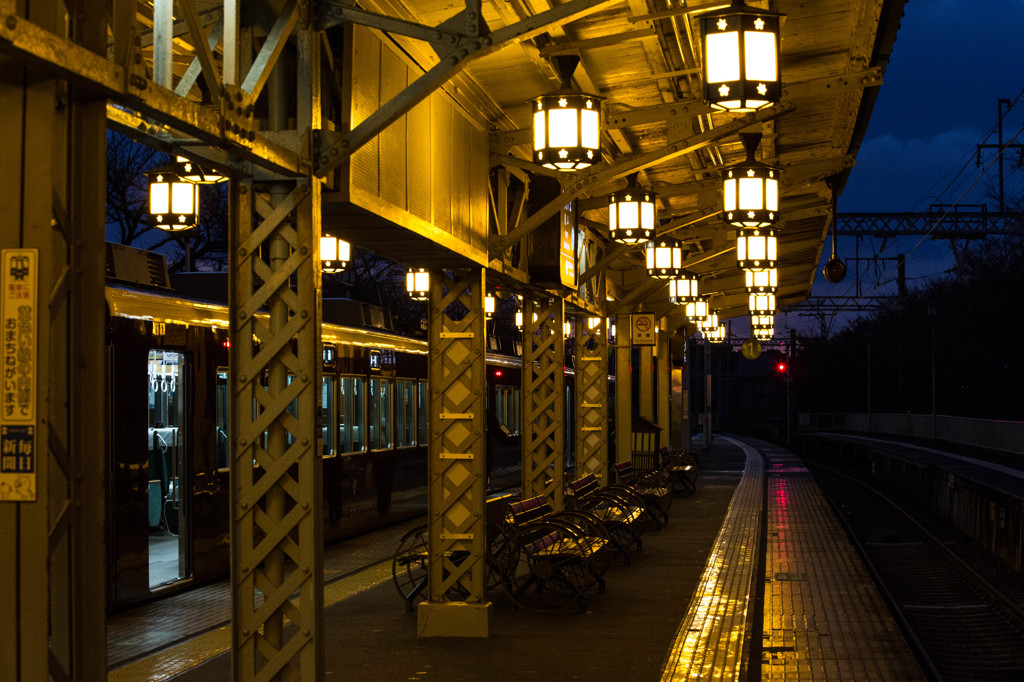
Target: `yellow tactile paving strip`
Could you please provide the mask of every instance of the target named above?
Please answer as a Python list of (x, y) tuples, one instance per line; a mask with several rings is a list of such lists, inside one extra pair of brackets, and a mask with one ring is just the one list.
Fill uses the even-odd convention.
[(744, 642), (752, 577), (757, 566), (756, 546), (758, 541), (762, 490), (762, 460), (750, 446), (718, 436), (743, 448), (747, 454), (743, 476), (733, 495), (727, 514), (713, 547), (686, 616), (675, 637), (662, 678), (662, 682), (690, 679), (737, 679), (746, 659)]
[[(155, 655), (140, 659), (110, 672), (108, 676), (108, 682), (153, 682), (170, 678), (228, 650), (231, 643), (231, 626), (223, 626), (164, 650)], [(392, 579), (392, 562), (388, 560), (377, 564), (355, 574), (334, 581), (324, 586), (324, 602), (326, 607), (362, 591), (379, 585)]]
[(768, 449), (768, 550), (766, 566), (761, 680), (916, 680), (925, 679), (860, 559), (814, 481), (800, 460), (787, 451)]

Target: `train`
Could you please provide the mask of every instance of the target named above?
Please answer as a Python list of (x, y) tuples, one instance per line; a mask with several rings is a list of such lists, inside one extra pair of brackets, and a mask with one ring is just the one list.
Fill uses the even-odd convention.
[[(107, 259), (106, 316), (108, 447), (108, 611), (113, 613), (224, 577), (229, 571), (228, 306), (191, 293), (224, 290), (225, 276), (200, 274), (171, 290), (169, 280), (115, 276)], [(328, 544), (427, 512), (427, 340), (393, 332), (386, 309), (351, 300), (330, 299), (323, 301), (324, 319), (320, 410), (324, 540)], [(490, 338), (487, 357), (487, 488), (492, 492), (521, 484), (521, 362), (517, 343)], [(573, 424), (573, 373), (566, 368), (566, 424)], [(566, 428), (565, 467), (574, 467), (572, 430)], [(160, 272), (153, 255), (145, 251), (149, 272)], [(122, 262), (134, 254), (115, 246)], [(124, 272), (146, 271), (146, 267), (121, 267)]]

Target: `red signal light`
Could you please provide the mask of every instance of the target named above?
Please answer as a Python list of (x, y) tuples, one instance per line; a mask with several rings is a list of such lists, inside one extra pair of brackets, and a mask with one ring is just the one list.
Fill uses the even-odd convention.
[(495, 370), (494, 375), (497, 377), (501, 377), (503, 374), (502, 370), (498, 369), (499, 370)]
[(785, 373), (787, 368), (787, 367), (786, 363), (780, 361), (777, 365), (777, 369), (779, 373)]

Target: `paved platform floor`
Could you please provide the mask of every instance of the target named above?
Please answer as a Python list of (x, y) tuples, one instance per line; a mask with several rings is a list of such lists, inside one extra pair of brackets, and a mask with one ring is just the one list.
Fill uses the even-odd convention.
[[(644, 534), (644, 548), (627, 567), (616, 562), (606, 576), (607, 592), (590, 596), (587, 612), (543, 615), (515, 609), (498, 599), (492, 606), (489, 639), (417, 638), (416, 613), (408, 613), (390, 582), (390, 563), (380, 563), (328, 586), (325, 614), (325, 678), (352, 680), (568, 680), (663, 681), (687, 679), (746, 679), (745, 662), (752, 644), (761, 646), (762, 680), (910, 680), (923, 679), (870, 580), (803, 465), (787, 452), (770, 445), (764, 467), (748, 444), (717, 436), (712, 450), (702, 452), (700, 480), (695, 495), (675, 499), (666, 528)], [(224, 626), (112, 671), (110, 680), (230, 680), (229, 628)], [(765, 587), (763, 617), (751, 598), (762, 570)], [(767, 532), (768, 547), (763, 570), (756, 547), (763, 530)], [(767, 526), (762, 527), (761, 499), (768, 490)], [(166, 627), (171, 628), (188, 614), (174, 613)]]

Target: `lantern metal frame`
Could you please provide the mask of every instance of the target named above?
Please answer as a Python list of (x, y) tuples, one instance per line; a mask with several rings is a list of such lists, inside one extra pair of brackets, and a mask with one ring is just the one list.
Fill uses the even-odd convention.
[(227, 176), (212, 168), (205, 169), (200, 164), (189, 159), (183, 156), (177, 156), (173, 166), (178, 175), (183, 179), (194, 184), (205, 185), (219, 184), (228, 180)]
[(700, 276), (682, 271), (679, 276), (669, 281), (669, 299), (671, 303), (678, 304), (683, 304), (695, 300), (699, 297), (699, 277)]
[[(145, 172), (149, 182), (148, 193), (149, 215), (154, 226), (168, 232), (181, 232), (197, 227), (199, 220), (199, 190), (198, 185), (181, 178), (173, 164)], [(190, 203), (186, 206), (182, 204), (186, 200)]]
[(761, 315), (774, 314), (776, 307), (776, 297), (774, 293), (767, 292), (763, 293), (750, 293), (748, 302), (749, 310), (752, 315)]
[(763, 228), (739, 229), (737, 236), (737, 266), (746, 270), (764, 270), (776, 267), (778, 255), (778, 242), (773, 227)]
[(741, 0), (734, 0), (729, 7), (700, 15), (699, 19), (703, 62), (702, 66), (703, 98), (712, 108), (736, 112), (752, 112), (777, 104), (781, 100), (780, 53), (780, 13), (749, 7)]
[(645, 255), (648, 275), (657, 279), (675, 279), (683, 273), (683, 250), (679, 241), (669, 237), (660, 237), (647, 242), (645, 249)]
[(697, 324), (706, 319), (709, 313), (709, 305), (707, 300), (699, 299), (685, 303), (685, 313), (688, 320), (693, 323)]
[(425, 301), (429, 300), (430, 277), (429, 271), (425, 268), (410, 268), (407, 273), (406, 282), (406, 290), (412, 300), (421, 301)]
[(757, 270), (745, 269), (745, 285), (748, 293), (776, 293), (778, 288), (778, 268), (766, 268)]
[(764, 341), (771, 340), (774, 336), (774, 327), (759, 327), (753, 330), (753, 337), (759, 341)]
[[(560, 89), (533, 99), (533, 162), (558, 171), (572, 171), (582, 169), (602, 161), (601, 138), (603, 130), (602, 105), (604, 98), (580, 91), (572, 82), (572, 77), (580, 58), (574, 55), (558, 55), (552, 60), (560, 79)], [(567, 138), (554, 138), (551, 131), (563, 131)], [(571, 140), (565, 131), (571, 131)]]
[(329, 234), (325, 234), (320, 237), (320, 254), (321, 272), (325, 274), (335, 274), (345, 271), (351, 259), (351, 245), (346, 241)]
[(724, 325), (719, 325), (708, 330), (701, 329), (705, 339), (712, 343), (721, 343), (725, 341), (726, 337), (726, 329)]
[(609, 207), (609, 234), (611, 239), (619, 243), (632, 245), (650, 241), (654, 239), (657, 223), (657, 212), (655, 202), (657, 194), (641, 187), (637, 183), (637, 174), (631, 174), (627, 179), (627, 186), (608, 195)]
[(770, 327), (774, 326), (774, 314), (751, 314), (750, 323), (753, 329)]
[(739, 136), (746, 152), (745, 160), (722, 169), (723, 210), (722, 215), (725, 223), (738, 228), (765, 228), (777, 223), (780, 215), (779, 206), (780, 168), (756, 160), (755, 154), (762, 136), (760, 132), (743, 132)]

